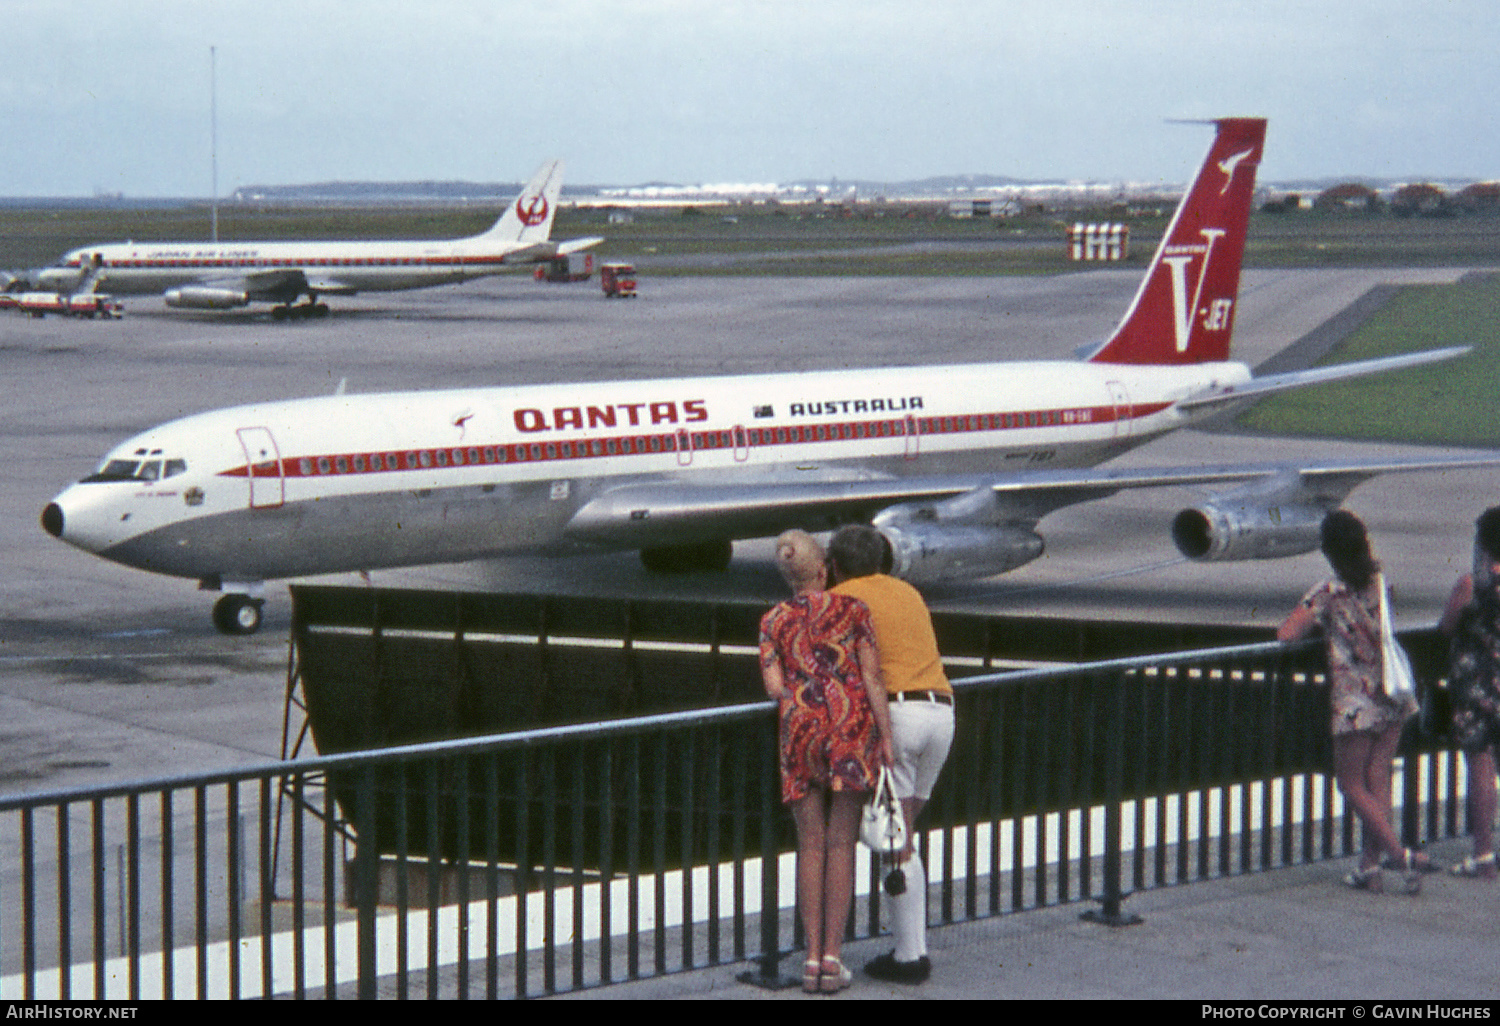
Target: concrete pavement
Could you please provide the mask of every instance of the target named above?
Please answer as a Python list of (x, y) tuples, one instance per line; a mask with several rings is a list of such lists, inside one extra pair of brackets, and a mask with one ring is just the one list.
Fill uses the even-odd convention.
[[(858, 971), (867, 960), (890, 949), (886, 938), (848, 945), (844, 960), (856, 973), (853, 987), (836, 997), (809, 996), (796, 989), (769, 992), (736, 980), (750, 965), (725, 966), (572, 994), (571, 999), (865, 1000), (1054, 999), (1237, 1001), (1256, 1005), (1286, 1001), (1412, 1002), (1447, 1001), (1500, 1002), (1496, 923), (1500, 920), (1500, 882), (1460, 879), (1441, 874), (1426, 876), (1420, 896), (1405, 896), (1398, 872), (1385, 872), (1386, 894), (1347, 890), (1339, 880), (1357, 861), (1351, 858), (1138, 893), (1125, 906), (1143, 921), (1128, 927), (1106, 927), (1079, 918), (1090, 904), (1073, 904), (934, 929), (928, 935), (934, 974), (919, 987), (881, 983)], [(1467, 838), (1432, 845), (1428, 852), (1445, 867), (1469, 852)], [(801, 971), (794, 955), (782, 964), (783, 974)]]

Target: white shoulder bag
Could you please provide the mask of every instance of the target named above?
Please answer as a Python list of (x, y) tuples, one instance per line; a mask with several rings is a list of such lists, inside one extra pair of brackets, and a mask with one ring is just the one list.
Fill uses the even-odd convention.
[(889, 768), (881, 766), (875, 790), (863, 809), (860, 826), (860, 840), (876, 854), (897, 854), (905, 848), (907, 841), (906, 827), (900, 802), (895, 797)]
[(1377, 576), (1380, 602), (1380, 626), (1382, 661), (1382, 687), (1388, 697), (1399, 704), (1409, 698), (1415, 701), (1415, 678), (1409, 657), (1397, 639), (1392, 629), (1389, 612), (1389, 601), (1383, 574)]

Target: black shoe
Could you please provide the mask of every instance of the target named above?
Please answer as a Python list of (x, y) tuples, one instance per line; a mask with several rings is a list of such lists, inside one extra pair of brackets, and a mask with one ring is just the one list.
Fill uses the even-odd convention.
[(926, 982), (930, 976), (931, 966), (929, 958), (925, 956), (911, 962), (900, 962), (896, 960), (894, 950), (869, 961), (865, 967), (865, 972), (872, 977), (884, 981), (907, 984), (920, 984)]

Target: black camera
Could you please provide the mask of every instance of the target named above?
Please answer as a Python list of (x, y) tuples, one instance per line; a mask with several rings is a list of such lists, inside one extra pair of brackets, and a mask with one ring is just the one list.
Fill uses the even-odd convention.
[(892, 897), (904, 894), (906, 890), (906, 879), (903, 869), (897, 868), (890, 871), (884, 878), (883, 885), (885, 892)]

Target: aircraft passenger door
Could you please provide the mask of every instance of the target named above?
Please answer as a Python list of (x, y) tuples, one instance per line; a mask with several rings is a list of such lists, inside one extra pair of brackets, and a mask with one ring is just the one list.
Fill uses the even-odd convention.
[(736, 425), (733, 429), (733, 457), (735, 461), (743, 463), (749, 459), (749, 449), (748, 436), (745, 428), (741, 425)]
[(693, 449), (690, 431), (679, 427), (677, 431), (677, 461), (679, 466), (686, 467), (692, 464), (693, 457)]
[(1111, 403), (1114, 409), (1114, 426), (1113, 433), (1115, 437), (1125, 437), (1131, 435), (1131, 421), (1133, 410), (1127, 391), (1122, 383), (1117, 381), (1108, 381), (1107, 386)]
[(909, 413), (905, 418), (904, 426), (905, 438), (904, 458), (908, 460), (915, 460), (919, 454), (919, 432), (917, 419)]
[(249, 487), (249, 503), (251, 508), (276, 508), (285, 503), (285, 485), (280, 455), (273, 436), (266, 427), (250, 427), (237, 430), (238, 439), (246, 457), (246, 470)]

